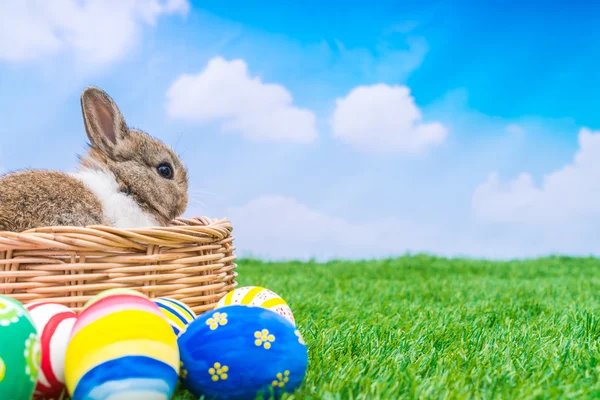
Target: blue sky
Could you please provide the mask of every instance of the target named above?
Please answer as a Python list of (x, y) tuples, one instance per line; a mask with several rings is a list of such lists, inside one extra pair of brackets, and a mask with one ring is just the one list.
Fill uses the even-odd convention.
[(269, 2), (157, 0), (130, 2), (65, 1), (52, 8), (39, 1), (0, 2), (0, 171), (27, 167), (72, 170), (86, 142), (78, 98), (85, 85), (100, 86), (114, 98), (129, 123), (173, 145), (190, 168), (193, 200), (186, 214), (231, 218), (240, 254), (274, 258), (381, 257), (413, 252), (497, 258), (527, 257), (553, 253), (584, 255), (600, 253), (596, 232), (600, 219), (600, 132), (600, 115), (593, 100), (600, 85), (598, 66), (600, 30), (594, 26), (600, 7), (589, 2), (553, 2), (537, 6), (508, 2), (427, 1), (391, 2)]

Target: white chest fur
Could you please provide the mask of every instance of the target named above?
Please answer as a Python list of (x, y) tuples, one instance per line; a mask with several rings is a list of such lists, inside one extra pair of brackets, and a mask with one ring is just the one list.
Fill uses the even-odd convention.
[(71, 174), (80, 181), (97, 196), (101, 203), (105, 217), (111, 221), (113, 226), (120, 229), (126, 229), (145, 228), (158, 225), (155, 219), (150, 215), (141, 209), (137, 203), (131, 198), (120, 192), (118, 184), (113, 174), (105, 171), (93, 170), (87, 169)]

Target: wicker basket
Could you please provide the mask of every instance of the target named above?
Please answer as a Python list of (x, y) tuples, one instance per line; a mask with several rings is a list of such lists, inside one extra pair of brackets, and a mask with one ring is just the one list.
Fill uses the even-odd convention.
[(151, 297), (168, 297), (182, 301), (199, 314), (214, 307), (218, 300), (235, 287), (236, 268), (231, 223), (227, 220), (215, 220), (207, 218), (179, 219), (172, 222), (171, 226), (146, 229), (121, 230), (106, 226), (76, 227), (55, 227), (39, 228), (20, 233), (0, 231), (0, 292), (24, 303), (46, 300), (64, 304), (79, 312), (85, 302), (103, 290), (114, 288), (128, 288), (140, 291)]

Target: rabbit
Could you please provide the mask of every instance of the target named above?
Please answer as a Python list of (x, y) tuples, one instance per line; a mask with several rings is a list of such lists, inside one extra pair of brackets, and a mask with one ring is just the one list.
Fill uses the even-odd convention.
[(170, 147), (140, 130), (129, 128), (113, 99), (100, 89), (90, 85), (81, 94), (81, 105), (85, 129), (89, 142), (87, 155), (79, 156), (79, 167), (72, 173), (44, 170), (21, 170), (0, 176), (0, 230), (19, 232), (40, 227), (106, 225), (122, 229), (148, 228), (156, 226), (166, 226), (185, 211), (188, 201), (188, 171), (180, 159)]

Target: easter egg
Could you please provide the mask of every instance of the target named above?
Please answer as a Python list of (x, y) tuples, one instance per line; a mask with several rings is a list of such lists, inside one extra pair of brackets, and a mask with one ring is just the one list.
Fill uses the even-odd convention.
[(178, 336), (183, 332), (184, 332), (188, 324), (192, 322), (196, 317), (194, 311), (182, 302), (171, 298), (162, 297), (153, 299), (167, 319), (172, 327), (174, 332)]
[(220, 300), (215, 308), (218, 308), (235, 304), (257, 306), (269, 309), (278, 313), (295, 325), (295, 320), (292, 312), (285, 300), (271, 290), (262, 287), (254, 286), (247, 286), (232, 290)]
[(180, 365), (180, 361), (176, 335), (158, 306), (147, 297), (137, 291), (120, 289), (102, 292), (93, 298), (85, 305), (73, 327), (66, 354), (65, 367), (66, 386), (73, 400), (112, 399), (140, 400), (144, 399), (167, 400), (171, 398), (176, 388)]
[(272, 390), (276, 396), (285, 391), (290, 393), (300, 386), (305, 376), (308, 360), (307, 348), (299, 332), (292, 323), (273, 311), (259, 307), (250, 307), (239, 305), (231, 305), (203, 313), (189, 325), (187, 329), (178, 339), (181, 357), (181, 374), (183, 386), (196, 396), (220, 399), (254, 399), (257, 394), (262, 392), (263, 396), (269, 397)]
[(40, 340), (34, 322), (29, 313), (21, 303), (9, 297), (0, 295), (0, 339), (2, 343), (0, 347), (0, 399), (30, 399), (33, 394), (38, 375), (40, 360)]
[(54, 395), (58, 396), (64, 388), (65, 382), (64, 370), (65, 356), (68, 342), (72, 329), (77, 317), (76, 313), (65, 305), (48, 302), (35, 302), (25, 305), (32, 318), (39, 334), (41, 347), (41, 363), (34, 398), (46, 398)]

